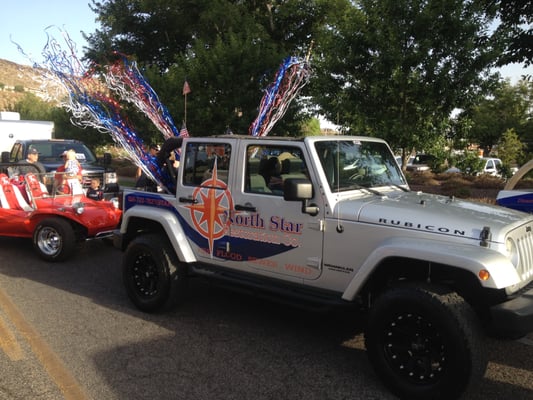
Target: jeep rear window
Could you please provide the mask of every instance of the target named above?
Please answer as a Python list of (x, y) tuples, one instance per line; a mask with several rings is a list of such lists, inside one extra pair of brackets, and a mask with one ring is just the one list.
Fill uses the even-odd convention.
[[(182, 165), (184, 165), (183, 183), (186, 185), (205, 186), (218, 186), (217, 181), (221, 181), (227, 185), (228, 181), (228, 174), (231, 155), (231, 147), (229, 144), (216, 142), (217, 143), (208, 142), (202, 143), (195, 142), (187, 144), (185, 154)], [(216, 176), (213, 174), (216, 166)]]

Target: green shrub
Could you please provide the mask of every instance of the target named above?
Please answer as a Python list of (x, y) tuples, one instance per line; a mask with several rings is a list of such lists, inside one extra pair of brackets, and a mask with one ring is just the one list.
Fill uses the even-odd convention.
[(479, 173), (483, 169), (484, 161), (478, 156), (477, 152), (465, 152), (464, 155), (457, 157), (455, 165), (463, 174), (468, 175), (474, 176)]

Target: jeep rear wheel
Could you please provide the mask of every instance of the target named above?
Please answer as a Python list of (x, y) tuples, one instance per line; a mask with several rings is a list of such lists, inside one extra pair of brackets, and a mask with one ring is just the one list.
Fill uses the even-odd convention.
[(76, 244), (75, 233), (71, 224), (66, 220), (59, 218), (49, 218), (40, 222), (35, 229), (33, 236), (33, 244), (40, 257), (47, 261), (63, 261), (73, 253)]
[(483, 378), (487, 365), (487, 360), (484, 356), (483, 337), (477, 318), (467, 303), (457, 293), (446, 293), (435, 288), (409, 287), (399, 287), (387, 291), (377, 299), (370, 311), (365, 337), (368, 356), (377, 374), (393, 393), (402, 398), (411, 399), (454, 399), (459, 397), (469, 386)]
[(163, 309), (170, 308), (183, 298), (186, 287), (186, 281), (187, 277), (186, 268), (180, 263), (167, 239), (159, 235), (153, 234), (147, 234), (135, 238), (127, 248), (123, 260), (122, 268), (123, 280), (127, 294), (136, 307), (145, 312), (155, 312)]

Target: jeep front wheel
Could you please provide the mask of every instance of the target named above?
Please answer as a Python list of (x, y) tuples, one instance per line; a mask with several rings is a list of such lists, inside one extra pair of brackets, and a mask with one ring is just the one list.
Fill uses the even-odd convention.
[(136, 237), (128, 246), (123, 258), (122, 268), (123, 282), (128, 296), (137, 308), (146, 312), (155, 312), (166, 308), (170, 308), (183, 298), (187, 278), (186, 267), (181, 264), (177, 258), (174, 251), (166, 238), (156, 234), (148, 234)]
[(470, 384), (477, 382), (484, 376), (488, 360), (484, 357), (483, 338), (476, 316), (466, 302), (458, 294), (432, 288), (407, 286), (394, 288), (381, 295), (371, 308), (365, 335), (365, 341), (369, 359), (377, 374), (394, 394), (406, 399), (455, 399), (468, 389)]

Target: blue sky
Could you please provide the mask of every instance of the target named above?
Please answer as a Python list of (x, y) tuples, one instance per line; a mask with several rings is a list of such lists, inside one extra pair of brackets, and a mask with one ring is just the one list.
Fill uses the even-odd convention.
[(90, 0), (1, 0), (2, 17), (0, 24), (0, 58), (26, 65), (33, 64), (20, 53), (16, 45), (11, 42), (16, 42), (34, 61), (41, 63), (43, 59), (41, 52), (47, 42), (47, 32), (58, 40), (61, 46), (66, 46), (59, 29), (65, 30), (76, 45), (78, 52), (78, 56), (82, 56), (82, 47), (87, 44), (83, 39), (81, 31), (89, 34), (94, 32), (98, 26), (95, 20), (96, 16), (89, 7)]
[[(13, 41), (17, 43), (35, 62), (40, 63), (44, 60), (41, 53), (47, 42), (47, 33), (57, 39), (62, 47), (66, 46), (59, 29), (67, 32), (71, 39), (76, 45), (78, 53), (78, 57), (82, 57), (82, 50), (86, 43), (83, 38), (81, 32), (92, 33), (97, 29), (98, 25), (95, 21), (96, 16), (89, 7), (90, 0), (1, 0), (2, 17), (0, 23), (0, 58), (22, 64), (29, 65), (33, 63), (22, 55)], [(514, 83), (525, 73), (533, 76), (533, 66), (523, 70), (522, 65), (510, 65), (501, 69), (502, 76), (510, 79)]]

